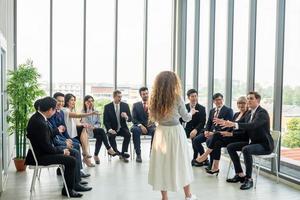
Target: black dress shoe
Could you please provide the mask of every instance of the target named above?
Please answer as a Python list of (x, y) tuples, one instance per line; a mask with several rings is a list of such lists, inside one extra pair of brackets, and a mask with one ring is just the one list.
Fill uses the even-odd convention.
[(85, 173), (81, 171), (80, 174), (81, 179), (82, 178), (86, 178), (90, 176), (90, 174), (86, 173)]
[(76, 184), (74, 188), (75, 191), (79, 192), (83, 192), (92, 190), (92, 187), (84, 186), (80, 184)]
[(205, 166), (209, 166), (209, 160), (208, 159), (204, 161), (203, 164)]
[(136, 162), (141, 163), (142, 163), (142, 160), (141, 155), (137, 155), (136, 160)]
[(199, 162), (195, 159), (194, 158), (191, 162), (192, 166), (198, 167), (202, 167), (203, 165), (204, 164)]
[(88, 184), (88, 182), (86, 181), (80, 181), (79, 184), (84, 185)]
[(241, 190), (247, 190), (253, 187), (253, 180), (248, 178), (246, 178), (244, 182), (240, 187)]
[(56, 172), (58, 176), (61, 176), (62, 175), (60, 170), (61, 169), (57, 168)]
[(211, 170), (211, 166), (209, 166), (205, 167), (206, 172), (207, 171), (210, 171)]
[(245, 177), (241, 177), (238, 175), (233, 176), (235, 177), (226, 180), (227, 182), (232, 183), (237, 183), (238, 182), (243, 183), (245, 181)]
[(127, 153), (121, 153), (121, 155), (125, 158), (129, 158), (131, 156)]
[[(77, 192), (73, 190), (69, 190), (69, 193), (70, 197), (75, 198), (81, 198), (83, 195), (84, 194), (78, 193)], [(62, 195), (65, 196), (67, 196), (67, 193), (65, 189), (62, 190)]]
[(126, 163), (130, 162), (129, 161), (127, 158), (122, 155), (121, 156), (120, 154), (119, 159)]
[(219, 173), (219, 169), (215, 171), (210, 170), (206, 171), (208, 174), (213, 174), (211, 175), (216, 174), (217, 177)]

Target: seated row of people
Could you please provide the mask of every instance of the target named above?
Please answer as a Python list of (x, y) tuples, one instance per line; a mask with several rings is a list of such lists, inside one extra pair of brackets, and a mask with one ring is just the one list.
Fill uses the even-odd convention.
[[(226, 146), (232, 162), (233, 161), (236, 173), (234, 177), (227, 180), (227, 182), (242, 182), (240, 189), (245, 190), (253, 187), (253, 181), (251, 177), (252, 173), (252, 155), (262, 155), (269, 154), (273, 151), (274, 143), (270, 133), (270, 120), (267, 111), (260, 106), (261, 96), (256, 92), (249, 92), (247, 97), (240, 97), (237, 102), (238, 112), (233, 115), (232, 109), (223, 105), (223, 97), (221, 93), (214, 94), (213, 99), (216, 108), (211, 109), (209, 115), (205, 128), (204, 129), (205, 115), (205, 108), (197, 103), (197, 91), (193, 89), (187, 92), (190, 103), (186, 105), (187, 109), (195, 107), (195, 109), (199, 111), (198, 115), (194, 115), (192, 121), (188, 122), (185, 127), (187, 135), (192, 141), (194, 152), (194, 156), (191, 165), (199, 167), (207, 164), (206, 171), (210, 174), (219, 174), (219, 163), (221, 155), (221, 148)], [(243, 173), (237, 152), (238, 151), (242, 151), (246, 168), (246, 175)], [(202, 143), (206, 142), (208, 148), (205, 152)], [(210, 163), (208, 163), (208, 156), (210, 156)]]

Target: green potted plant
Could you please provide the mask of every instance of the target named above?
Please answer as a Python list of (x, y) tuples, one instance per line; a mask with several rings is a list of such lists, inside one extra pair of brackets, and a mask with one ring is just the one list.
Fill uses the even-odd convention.
[(26, 155), (26, 129), (28, 121), (30, 116), (34, 111), (33, 105), (35, 100), (40, 96), (44, 95), (44, 91), (40, 87), (38, 83), (38, 79), (40, 76), (36, 68), (33, 67), (33, 62), (30, 60), (26, 60), (28, 61), (24, 64), (19, 65), (17, 70), (11, 71), (8, 72), (9, 78), (7, 86), (7, 90), (9, 97), (10, 112), (8, 116), (9, 128), (10, 135), (11, 134), (15, 133), (16, 149), (16, 156), (14, 160), (17, 171), (23, 171), (27, 168), (24, 164)]

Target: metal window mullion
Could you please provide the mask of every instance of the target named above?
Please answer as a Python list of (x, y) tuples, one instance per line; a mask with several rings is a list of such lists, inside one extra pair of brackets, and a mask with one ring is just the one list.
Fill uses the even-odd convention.
[(177, 0), (173, 0), (172, 3), (172, 26), (171, 31), (172, 29), (171, 36), (172, 39), (171, 44), (171, 70), (175, 72), (176, 70), (176, 45), (177, 47), (176, 39), (177, 35), (176, 31), (177, 19), (176, 11), (177, 13)]
[(117, 67), (118, 65), (117, 60), (118, 54), (117, 56), (118, 50), (118, 0), (115, 0), (115, 35), (113, 36), (115, 36), (114, 40), (115, 38), (114, 51), (114, 89), (117, 89)]
[(83, 21), (83, 99), (86, 94), (86, 7), (87, 1), (85, 0), (83, 0), (84, 2), (83, 15), (84, 13), (83, 18), (84, 16)]
[(194, 50), (193, 61), (194, 61), (193, 65), (194, 69), (193, 78), (193, 88), (197, 90), (198, 92), (199, 82), (199, 44), (200, 25), (200, 0), (195, 0), (195, 7), (194, 26)]
[[(283, 94), (283, 84), (284, 62), (284, 46), (285, 24), (285, 0), (277, 0), (277, 5), (276, 26), (276, 30), (275, 63), (274, 84), (274, 88), (276, 88), (276, 90), (274, 90), (273, 99), (274, 100), (273, 105), (273, 130), (276, 130), (281, 131), (282, 115), (282, 106), (283, 102), (282, 98)], [(277, 164), (278, 166), (278, 171), (280, 168), (280, 151), (281, 145), (279, 145), (278, 158), (279, 163), (276, 163), (275, 162), (273, 158), (272, 163), (272, 171), (275, 172), (275, 165)]]
[(49, 68), (50, 72), (49, 77), (50, 75), (49, 86), (49, 91), (51, 97), (53, 93), (53, 0), (50, 0), (50, 31), (49, 48)]
[(226, 74), (226, 79), (225, 86), (226, 84), (225, 91), (225, 104), (230, 107), (231, 107), (232, 93), (232, 77), (233, 63), (232, 65), (233, 59), (233, 37), (234, 17), (234, 0), (228, 0), (228, 23), (227, 42), (227, 55)]
[(209, 28), (209, 52), (208, 57), (209, 62), (208, 69), (208, 89), (207, 93), (208, 97), (207, 106), (207, 110), (210, 110), (212, 107), (212, 100), (214, 85), (214, 58), (215, 40), (215, 14), (216, 2), (215, 0), (211, 0), (210, 3), (210, 16), (209, 21), (210, 19)]
[(254, 90), (255, 86), (255, 63), (256, 43), (256, 33), (257, 9), (257, 0), (250, 0), (250, 8), (249, 27), (249, 32), (248, 51), (248, 59), (247, 86), (247, 91), (251, 91)]
[(143, 43), (144, 41), (144, 46), (143, 51), (144, 49), (143, 56), (143, 82), (144, 86), (147, 86), (147, 64), (148, 42), (148, 0), (144, 0), (144, 30), (143, 28), (144, 34), (144, 38)]

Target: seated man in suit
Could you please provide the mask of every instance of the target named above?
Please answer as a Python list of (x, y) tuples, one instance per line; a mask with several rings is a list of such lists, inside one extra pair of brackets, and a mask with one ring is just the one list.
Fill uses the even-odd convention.
[[(27, 136), (31, 143), (36, 155), (36, 157), (40, 165), (60, 164), (64, 165), (64, 176), (68, 187), (69, 193), (71, 197), (80, 197), (83, 195), (74, 191), (75, 183), (75, 177), (76, 159), (72, 156), (70, 156), (70, 152), (67, 148), (62, 150), (53, 146), (51, 139), (52, 134), (51, 132), (51, 128), (49, 127), (47, 118), (50, 118), (55, 112), (56, 104), (56, 100), (50, 97), (46, 97), (39, 100), (38, 103), (38, 111), (32, 115), (28, 123), (27, 128)], [(28, 165), (36, 165), (31, 150), (29, 150), (27, 154), (25, 164)], [(64, 187), (62, 190), (62, 195), (66, 196), (68, 195)]]
[[(248, 93), (247, 98), (248, 107), (250, 108), (244, 121), (234, 122), (222, 120), (217, 120), (216, 123), (225, 127), (233, 127), (237, 130), (244, 130), (250, 139), (251, 143), (245, 142), (240, 142), (232, 143), (227, 146), (227, 149), (234, 166), (236, 174), (233, 178), (227, 180), (227, 182), (241, 182), (243, 183), (240, 187), (241, 190), (245, 190), (249, 189), (253, 187), (252, 172), (252, 163), (253, 165), (252, 155), (266, 155), (272, 153), (274, 146), (274, 142), (270, 133), (270, 119), (267, 111), (263, 108), (260, 105), (261, 96), (257, 92), (253, 91)], [(239, 157), (236, 151), (242, 151), (244, 159), (246, 170), (246, 175), (244, 174), (241, 166)]]
[[(227, 130), (218, 125), (217, 125), (212, 121), (216, 118), (227, 120), (232, 120), (233, 116), (233, 110), (223, 104), (223, 95), (219, 93), (217, 93), (213, 95), (213, 103), (215, 104), (215, 108), (214, 108), (210, 110), (208, 120), (205, 129), (204, 133), (199, 134), (194, 140), (192, 145), (196, 147), (195, 148), (200, 156), (204, 153), (204, 149), (202, 145), (203, 142), (206, 142), (208, 144), (210, 143), (210, 139), (211, 139), (214, 132), (223, 131)], [(214, 159), (213, 157), (215, 152), (213, 151), (210, 155), (210, 161), (209, 166), (206, 170), (210, 170)], [(196, 160), (194, 160), (194, 165), (200, 166), (207, 165), (208, 165), (208, 160), (205, 161), (201, 163)]]
[[(128, 162), (128, 158), (131, 156), (127, 153), (128, 149), (128, 146), (130, 142), (130, 138), (131, 136), (128, 128), (127, 123), (131, 121), (131, 115), (129, 107), (127, 103), (121, 102), (122, 95), (120, 90), (115, 90), (113, 93), (113, 102), (110, 103), (104, 106), (104, 114), (103, 119), (105, 127), (108, 133), (109, 141), (111, 145), (115, 152), (117, 152), (120, 157), (124, 162)], [(117, 148), (116, 137), (116, 136), (120, 136), (124, 137), (124, 138), (122, 146), (122, 150), (120, 153)]]
[[(56, 100), (57, 102), (56, 111), (54, 115), (50, 118), (48, 120), (50, 123), (52, 127), (53, 132), (57, 133), (53, 139), (53, 141), (54, 145), (60, 147), (60, 148), (64, 147), (68, 147), (68, 149), (72, 149), (76, 152), (75, 155), (79, 162), (81, 171), (80, 172), (81, 177), (85, 178), (90, 176), (90, 174), (88, 174), (83, 171), (81, 155), (80, 145), (79, 141), (75, 138), (70, 138), (70, 137), (67, 131), (66, 125), (64, 119), (64, 114), (61, 109), (63, 108), (64, 104), (64, 94), (59, 92), (56, 92), (53, 96)], [(60, 175), (60, 171), (58, 169), (56, 174)]]
[(142, 99), (142, 101), (134, 103), (133, 105), (132, 112), (132, 117), (133, 125), (131, 129), (131, 131), (133, 134), (133, 141), (135, 150), (137, 155), (136, 160), (136, 162), (142, 162), (141, 153), (141, 147), (140, 145), (141, 141), (140, 137), (142, 134), (145, 135), (151, 135), (152, 139), (151, 138), (151, 143), (152, 145), (153, 136), (156, 128), (154, 123), (150, 123), (148, 117), (148, 102), (149, 94), (148, 89), (147, 87), (143, 87), (139, 89), (139, 93)]
[[(205, 127), (206, 118), (206, 114), (205, 107), (199, 104), (198, 101), (198, 93), (195, 89), (191, 89), (187, 91), (187, 96), (190, 102), (186, 104), (186, 109), (187, 109), (189, 113), (192, 107), (199, 111), (197, 112), (192, 116), (192, 120), (185, 124), (185, 130), (187, 137), (191, 139), (193, 144), (193, 141), (200, 133), (203, 133), (204, 125)], [(194, 162), (198, 155), (198, 152), (194, 145), (193, 146), (194, 153), (193, 155), (192, 166), (198, 165), (194, 163)], [(183, 125), (184, 122), (181, 118), (180, 120)]]

